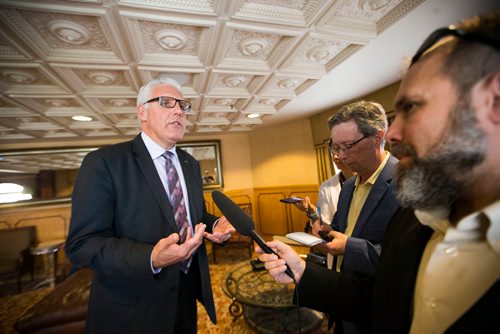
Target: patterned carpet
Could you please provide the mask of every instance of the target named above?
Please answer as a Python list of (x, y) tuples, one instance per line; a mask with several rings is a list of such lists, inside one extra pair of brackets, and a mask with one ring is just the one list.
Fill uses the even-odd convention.
[[(244, 250), (232, 250), (231, 253), (225, 254), (223, 251), (217, 259), (217, 264), (210, 263), (210, 271), (212, 283), (212, 288), (216, 307), (217, 321), (217, 325), (214, 325), (210, 320), (202, 305), (198, 302), (198, 333), (239, 333), (243, 334), (250, 333), (254, 333), (247, 324), (243, 317), (239, 317), (235, 322), (229, 312), (229, 306), (232, 301), (222, 290), (222, 282), (224, 277), (231, 269), (234, 265), (240, 263), (242, 256), (248, 256)], [(234, 255), (240, 254), (239, 258)]]
[[(210, 243), (207, 243), (207, 250), (209, 251), (210, 267), (212, 286), (216, 307), (218, 324), (213, 326), (201, 304), (198, 305), (198, 333), (239, 333), (237, 334), (255, 333), (242, 316), (234, 321), (232, 316), (229, 312), (229, 306), (232, 301), (223, 291), (221, 286), (223, 279), (233, 267), (248, 258), (248, 254), (246, 250), (232, 249), (226, 251), (225, 249), (217, 253), (217, 264), (212, 263)], [(13, 324), (32, 306), (48, 294), (53, 288), (43, 288), (12, 295), (5, 296), (5, 287), (2, 285), (0, 297), (0, 333), (10, 334), (18, 332), (13, 330)], [(325, 323), (317, 333), (328, 333), (325, 328)]]

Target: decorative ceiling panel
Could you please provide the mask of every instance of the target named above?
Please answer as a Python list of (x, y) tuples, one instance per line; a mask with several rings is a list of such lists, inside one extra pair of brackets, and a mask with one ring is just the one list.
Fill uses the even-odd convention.
[(233, 17), (237, 18), (266, 22), (271, 22), (279, 24), (283, 24), (301, 26), (305, 27), (311, 22), (315, 14), (317, 14), (322, 7), (322, 5), (327, 2), (319, 0), (253, 0), (243, 1), (235, 1), (237, 8)]
[(163, 21), (154, 21), (151, 19), (142, 19), (131, 17), (127, 17), (124, 21), (131, 39), (130, 45), (137, 59), (137, 63), (141, 65), (184, 66), (204, 66), (206, 56), (208, 41), (211, 31), (211, 27), (191, 25), (180, 23), (172, 23), (167, 21), (167, 16), (158, 15), (155, 18)]
[[(184, 95), (194, 106), (188, 116), (187, 135), (250, 131), (275, 116), (284, 113), (283, 108), (346, 59), (378, 36), (381, 31), (404, 16), (424, 0), (123, 0), (25, 1), (3, 0), (0, 5), (0, 144), (53, 142), (53, 138), (84, 142), (91, 139), (129, 138), (139, 132), (135, 103), (137, 91), (148, 80), (163, 76), (174, 76), (183, 86)], [(91, 117), (91, 121), (74, 121), (75, 116)]]
[(222, 3), (225, 1), (205, 0), (118, 0), (119, 4), (128, 5), (139, 8), (149, 9), (153, 8), (154, 12), (158, 9), (162, 10), (185, 13), (193, 13), (207, 15), (216, 15), (215, 6), (217, 4)]
[[(121, 57), (117, 54), (118, 50), (112, 48), (112, 34), (104, 16), (106, 12), (100, 9), (94, 16), (89, 13), (85, 15), (81, 14), (82, 11), (74, 7), (46, 5), (46, 8), (32, 9), (4, 9), (0, 10), (0, 16), (7, 26), (16, 31), (17, 35), (43, 59), (49, 61), (61, 61), (84, 62), (90, 61), (104, 63), (121, 63)], [(22, 6), (26, 6), (26, 3), (18, 3)], [(36, 3), (35, 8), (43, 4)]]

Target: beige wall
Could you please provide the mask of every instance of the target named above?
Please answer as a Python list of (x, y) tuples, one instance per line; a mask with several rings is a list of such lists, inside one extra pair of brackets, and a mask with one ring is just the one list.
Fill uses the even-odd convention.
[[(310, 121), (306, 119), (256, 129), (249, 133), (229, 135), (220, 135), (216, 138), (221, 141), (222, 166), (225, 191), (241, 189), (295, 185), (309, 185), (318, 183), (318, 176), (316, 166), (316, 159), (312, 137)], [(186, 140), (212, 140), (216, 137), (208, 136), (189, 136)]]
[(318, 176), (316, 168), (316, 160), (310, 123), (308, 119), (294, 121), (282, 124), (265, 127), (253, 130), (250, 136), (250, 143), (252, 160), (253, 178), (254, 188), (293, 185), (309, 185), (318, 183)]
[(217, 135), (205, 135), (201, 136), (197, 135), (186, 135), (183, 140), (186, 141), (220, 140), (221, 148), (222, 165), (224, 190), (245, 189), (249, 189), (253, 188), (250, 145), (249, 142), (249, 135), (246, 133), (237, 133), (239, 134)]
[(249, 138), (248, 134), (240, 134), (221, 137), (221, 149), (224, 190), (246, 189), (250, 189), (254, 187), (253, 182), (251, 160), (251, 154)]

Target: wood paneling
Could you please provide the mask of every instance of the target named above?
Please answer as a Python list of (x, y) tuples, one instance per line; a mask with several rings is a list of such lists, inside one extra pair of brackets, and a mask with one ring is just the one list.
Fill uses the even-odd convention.
[(64, 212), (61, 212), (61, 214), (49, 215), (42, 215), (35, 217), (26, 217), (19, 219), (16, 223), (14, 227), (16, 228), (26, 226), (36, 226), (36, 243), (54, 240), (66, 240), (69, 224), (68, 218)]
[[(253, 197), (253, 191), (250, 189), (242, 189), (238, 190), (224, 191), (220, 189), (215, 189), (222, 192), (227, 196), (234, 202), (237, 204), (252, 204), (252, 207), (254, 202)], [(204, 197), (207, 210), (210, 213), (217, 216), (221, 216), (222, 214), (213, 201), (212, 196), (212, 191), (204, 191)]]
[(279, 201), (281, 199), (294, 196), (302, 197), (309, 196), (312, 203), (316, 203), (318, 195), (318, 185), (313, 185), (305, 186), (292, 186), (268, 188), (258, 188), (254, 189), (254, 193), (256, 201), (254, 207), (257, 229), (263, 236), (266, 240), (270, 240), (276, 235), (282, 236), (288, 233), (298, 231), (303, 231), (308, 219), (304, 213), (291, 204), (286, 204)]
[[(313, 204), (317, 202), (318, 185), (299, 186), (271, 187), (228, 191), (223, 193), (232, 199), (237, 204), (251, 203), (253, 210), (253, 219), (256, 229), (266, 240), (270, 240), (276, 235), (283, 236), (287, 233), (297, 231), (303, 231), (308, 219), (303, 212), (299, 210), (293, 205), (286, 204), (279, 201), (279, 200), (287, 197), (296, 196), (302, 197), (309, 196)], [(205, 192), (205, 201), (207, 206), (207, 210), (220, 217), (221, 213), (214, 204), (211, 196), (211, 192)]]
[(260, 232), (264, 235), (283, 235), (283, 232), (290, 230), (289, 222), (286, 205), (280, 202), (279, 200), (285, 197), (282, 191), (277, 190), (275, 191), (271, 191), (259, 192), (256, 196), (259, 209), (258, 214), (260, 225)]
[(18, 207), (2, 209), (0, 216), (0, 221), (5, 223), (0, 224), (0, 228), (12, 228), (24, 226), (36, 226), (37, 232), (37, 242), (44, 242), (53, 240), (66, 239), (69, 226), (71, 211), (71, 204), (62, 204), (60, 205), (32, 206), (26, 207)]
[[(71, 211), (71, 204), (63, 204), (59, 205), (32, 206), (26, 207), (16, 207), (3, 209), (0, 213), (0, 228), (14, 228), (26, 226), (35, 226), (36, 230), (36, 243), (58, 240), (65, 240), (67, 236), (69, 226)], [(44, 267), (43, 258), (38, 256), (35, 259), (35, 267), (38, 269)], [(58, 263), (61, 264), (67, 260), (63, 250), (58, 253)]]

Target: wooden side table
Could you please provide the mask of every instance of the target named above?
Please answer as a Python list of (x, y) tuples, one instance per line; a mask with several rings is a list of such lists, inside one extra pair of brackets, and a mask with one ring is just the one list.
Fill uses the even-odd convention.
[(36, 289), (44, 285), (47, 285), (54, 288), (56, 281), (57, 269), (58, 263), (57, 259), (57, 255), (58, 251), (64, 247), (65, 240), (60, 240), (54, 240), (40, 243), (30, 248), (30, 253), (35, 256), (45, 256), (44, 266), (47, 278), (42, 281), (35, 286)]

